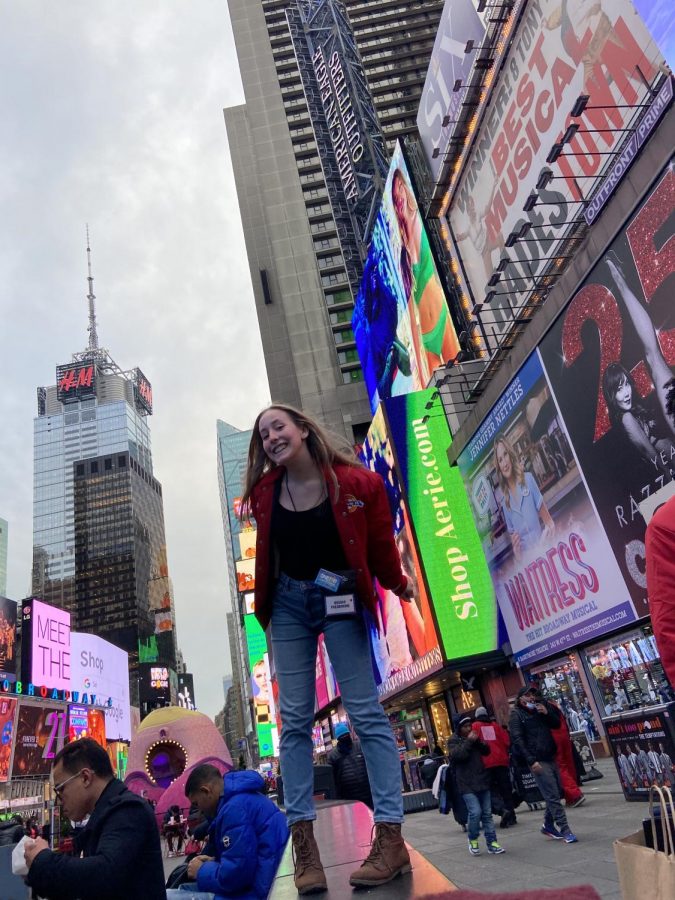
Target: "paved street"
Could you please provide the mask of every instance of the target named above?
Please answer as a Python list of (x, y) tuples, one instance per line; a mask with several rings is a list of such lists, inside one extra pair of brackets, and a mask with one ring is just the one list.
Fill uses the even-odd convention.
[(626, 835), (640, 827), (647, 808), (647, 803), (629, 803), (624, 800), (613, 763), (602, 759), (597, 765), (606, 777), (583, 786), (588, 801), (581, 807), (569, 811), (569, 821), (580, 842), (572, 845), (547, 839), (539, 833), (544, 812), (530, 811), (524, 803), (517, 811), (518, 825), (506, 830), (498, 830), (498, 838), (507, 851), (502, 856), (488, 856), (481, 841), (482, 856), (472, 858), (468, 853), (466, 836), (451, 816), (441, 816), (437, 810), (410, 815), (405, 822), (405, 838), (429, 858), (431, 862), (459, 887), (488, 891), (514, 891), (565, 885), (592, 884), (604, 900), (617, 900), (621, 898), (612, 844), (613, 840)]
[[(647, 803), (629, 803), (624, 800), (613, 763), (608, 760), (599, 760), (597, 766), (606, 777), (583, 786), (588, 801), (581, 807), (569, 811), (569, 821), (580, 842), (571, 846), (544, 838), (539, 832), (543, 819), (543, 811), (530, 811), (524, 803), (518, 810), (518, 826), (498, 831), (498, 838), (507, 851), (501, 856), (488, 856), (481, 842), (482, 856), (472, 858), (468, 853), (466, 836), (451, 816), (442, 816), (435, 810), (409, 815), (404, 826), (405, 838), (459, 887), (485, 891), (520, 890), (567, 885), (592, 884), (604, 900), (621, 900), (612, 841), (639, 828), (647, 809)], [(166, 859), (165, 870), (167, 874), (183, 859)]]

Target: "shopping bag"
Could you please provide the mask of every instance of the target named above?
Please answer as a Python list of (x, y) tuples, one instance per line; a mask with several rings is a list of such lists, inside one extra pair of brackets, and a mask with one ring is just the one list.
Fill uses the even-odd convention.
[(23, 876), (28, 875), (28, 869), (25, 860), (24, 852), (26, 847), (34, 842), (32, 838), (25, 836), (14, 846), (12, 853), (12, 871), (14, 875)]
[(660, 819), (663, 826), (663, 833), (665, 852), (645, 846), (645, 833), (641, 830), (614, 842), (614, 848), (623, 900), (672, 900), (675, 895), (675, 848), (672, 822), (675, 809), (670, 789), (652, 785), (649, 796), (649, 808), (653, 838), (656, 834), (655, 808), (660, 807)]

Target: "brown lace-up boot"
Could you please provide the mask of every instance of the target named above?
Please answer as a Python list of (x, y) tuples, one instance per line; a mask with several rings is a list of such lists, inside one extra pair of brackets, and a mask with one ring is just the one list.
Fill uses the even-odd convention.
[(410, 858), (401, 833), (401, 825), (390, 823), (378, 823), (374, 826), (375, 834), (369, 855), (358, 870), (351, 875), (349, 883), (353, 886), (367, 886), (374, 887), (388, 882), (400, 874), (411, 872)]
[(293, 859), (294, 863), (294, 883), (299, 894), (303, 895), (325, 891), (327, 887), (326, 879), (320, 858), (318, 847), (313, 834), (313, 821), (301, 821), (294, 823), (291, 827)]

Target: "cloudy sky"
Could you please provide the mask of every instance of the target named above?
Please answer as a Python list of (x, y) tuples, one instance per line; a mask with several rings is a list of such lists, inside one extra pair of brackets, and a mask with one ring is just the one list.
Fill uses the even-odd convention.
[(225, 0), (114, 0), (65, 0), (0, 0), (0, 223), (0, 372), (0, 516), (10, 521), (8, 595), (17, 600), (29, 592), (32, 542), (32, 433), (37, 385), (54, 384), (56, 366), (87, 345), (85, 222), (90, 226), (100, 342), (124, 370), (139, 365), (153, 384), (155, 413), (151, 420), (155, 473), (163, 485), (169, 563), (175, 589), (179, 641), (189, 669), (194, 672), (197, 704), (212, 716), (223, 706), (222, 676), (230, 670), (225, 618), (229, 603), (216, 469), (216, 418), (246, 429), (269, 397), (222, 110), (244, 100)]

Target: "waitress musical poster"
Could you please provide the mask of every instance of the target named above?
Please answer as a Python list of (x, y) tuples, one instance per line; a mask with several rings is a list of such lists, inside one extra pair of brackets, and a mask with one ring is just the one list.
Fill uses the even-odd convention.
[(646, 525), (640, 505), (660, 490), (662, 501), (675, 491), (675, 419), (667, 410), (667, 384), (675, 372), (675, 181), (672, 159), (628, 222), (573, 297), (540, 346), (539, 351), (587, 485), (639, 617), (648, 615), (644, 540)]
[(527, 359), (460, 456), (458, 461), (514, 654), (520, 664), (528, 664), (635, 620), (635, 612), (586, 489), (569, 436), (537, 351)]

